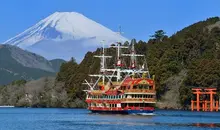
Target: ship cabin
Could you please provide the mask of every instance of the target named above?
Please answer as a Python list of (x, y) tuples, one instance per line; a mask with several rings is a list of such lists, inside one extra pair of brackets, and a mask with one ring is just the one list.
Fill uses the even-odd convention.
[(100, 90), (93, 90), (88, 93), (87, 96), (86, 102), (88, 103), (88, 108), (91, 110), (132, 110), (149, 109), (154, 109), (154, 107), (153, 107), (156, 102), (156, 94), (154, 80), (145, 78), (130, 78), (130, 77), (125, 79), (121, 85), (118, 85), (118, 82), (113, 82), (111, 87), (105, 86), (100, 85)]

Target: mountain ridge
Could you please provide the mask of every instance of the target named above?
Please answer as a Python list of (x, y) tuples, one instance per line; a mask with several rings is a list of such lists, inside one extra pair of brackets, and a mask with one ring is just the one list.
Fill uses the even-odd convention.
[(7, 84), (15, 80), (23, 79), (26, 80), (31, 80), (46, 76), (55, 76), (56, 72), (60, 71), (59, 70), (60, 65), (66, 61), (59, 59), (55, 59), (51, 61), (46, 60), (44, 57), (38, 55), (21, 49), (15, 46), (9, 45), (7, 45), (3, 44), (5, 45), (0, 45), (0, 85), (3, 84)]

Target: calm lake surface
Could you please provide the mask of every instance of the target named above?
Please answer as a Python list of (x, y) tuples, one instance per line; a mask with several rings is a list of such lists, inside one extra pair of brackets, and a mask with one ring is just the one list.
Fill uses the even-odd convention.
[(201, 112), (179, 111), (157, 110), (154, 116), (148, 116), (126, 115), (110, 115), (96, 114), (92, 114), (85, 109), (61, 109), (49, 108), (45, 109), (39, 108), (0, 108), (0, 130), (117, 130), (165, 130), (170, 130), (175, 129), (184, 130), (188, 129), (192, 130), (213, 129), (220, 129), (220, 112)]

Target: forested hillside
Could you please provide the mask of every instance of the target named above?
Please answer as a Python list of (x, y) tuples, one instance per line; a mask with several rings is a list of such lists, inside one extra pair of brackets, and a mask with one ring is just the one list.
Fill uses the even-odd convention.
[[(179, 94), (173, 93), (178, 98), (175, 102), (183, 107), (187, 107), (190, 103), (191, 96), (192, 96), (190, 91), (192, 87), (219, 87), (220, 81), (220, 58), (220, 26), (218, 17), (214, 17), (206, 20), (196, 23), (185, 28), (169, 37), (165, 35), (165, 31), (161, 30), (156, 31), (152, 38), (148, 42), (140, 41), (136, 42), (135, 46), (137, 53), (145, 54), (148, 64), (151, 75), (155, 75), (157, 94), (158, 101), (162, 102), (167, 98), (163, 96), (176, 86)], [(82, 90), (86, 88), (81, 84), (88, 75), (99, 71), (99, 59), (92, 57), (96, 54), (100, 54), (100, 49), (96, 49), (98, 50), (94, 52), (88, 52), (83, 61), (79, 65), (73, 60), (67, 63), (62, 64), (61, 69), (57, 76), (57, 81), (64, 82), (68, 95), (73, 99), (80, 98), (84, 99), (84, 93)], [(108, 54), (115, 55), (116, 53), (114, 49), (110, 48), (107, 51)], [(114, 64), (113, 60), (115, 60), (114, 57), (108, 62), (109, 67)], [(180, 81), (180, 82), (173, 85), (175, 81)], [(174, 80), (170, 80), (171, 77)], [(124, 43), (127, 45), (129, 43)]]

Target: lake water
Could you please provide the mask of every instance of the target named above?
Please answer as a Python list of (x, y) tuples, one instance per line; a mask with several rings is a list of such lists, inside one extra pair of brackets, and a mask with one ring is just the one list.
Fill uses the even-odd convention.
[(175, 129), (184, 130), (188, 129), (192, 130), (213, 129), (220, 129), (220, 112), (201, 112), (179, 111), (157, 110), (154, 116), (148, 116), (126, 115), (110, 115), (96, 114), (92, 114), (85, 109), (60, 109), (50, 108), (46, 109), (38, 108), (0, 108), (0, 130), (117, 130), (170, 130)]

